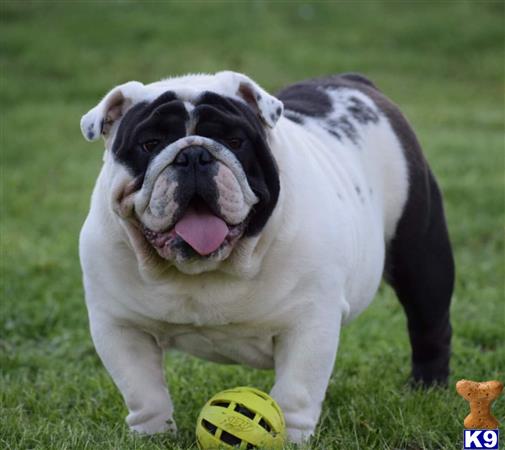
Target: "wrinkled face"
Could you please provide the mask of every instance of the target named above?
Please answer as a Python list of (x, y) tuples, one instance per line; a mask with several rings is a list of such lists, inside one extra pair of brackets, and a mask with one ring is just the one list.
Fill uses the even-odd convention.
[(260, 233), (275, 207), (279, 192), (279, 180), (276, 165), (267, 143), (265, 125), (254, 109), (245, 102), (212, 92), (204, 91), (192, 101), (180, 99), (175, 91), (167, 91), (151, 101), (138, 101), (121, 118), (109, 145), (113, 161), (125, 168), (129, 176), (122, 189), (115, 191), (113, 201), (115, 211), (136, 228), (139, 238), (144, 239), (153, 253), (184, 270), (185, 266), (201, 262), (220, 262), (227, 258), (242, 239)]

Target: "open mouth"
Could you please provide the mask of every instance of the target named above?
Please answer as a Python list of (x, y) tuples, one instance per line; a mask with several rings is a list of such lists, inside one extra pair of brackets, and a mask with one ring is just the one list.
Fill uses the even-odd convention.
[(142, 230), (146, 239), (155, 249), (161, 257), (169, 259), (175, 248), (183, 249), (189, 256), (199, 256), (207, 257), (227, 246), (233, 245), (237, 239), (241, 236), (245, 226), (244, 222), (236, 225), (227, 224), (222, 218), (213, 213), (203, 200), (198, 197), (194, 197), (183, 214), (172, 228), (162, 231), (154, 231), (142, 225)]

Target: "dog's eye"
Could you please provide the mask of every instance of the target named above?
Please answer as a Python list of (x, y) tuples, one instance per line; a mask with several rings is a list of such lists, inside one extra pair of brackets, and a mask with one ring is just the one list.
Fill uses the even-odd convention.
[(240, 148), (243, 142), (242, 139), (238, 138), (228, 138), (230, 139), (226, 139), (226, 143), (231, 149), (236, 150)]
[(156, 148), (160, 141), (158, 140), (150, 140), (141, 144), (142, 150), (149, 153), (153, 151)]

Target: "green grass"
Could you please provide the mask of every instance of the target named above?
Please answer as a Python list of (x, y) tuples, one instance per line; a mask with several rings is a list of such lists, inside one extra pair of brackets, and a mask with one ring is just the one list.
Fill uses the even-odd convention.
[[(0, 449), (189, 449), (194, 443), (193, 426), (200, 407), (214, 393), (230, 386), (250, 384), (268, 391), (274, 378), (272, 372), (216, 365), (175, 353), (167, 355), (166, 372), (172, 391), (180, 433), (176, 440), (165, 436), (142, 438), (130, 435), (123, 421), (126, 412), (119, 394), (97, 358), (89, 336), (77, 251), (77, 235), (87, 212), (92, 185), (101, 165), (101, 145), (84, 143), (78, 127), (80, 117), (113, 85), (132, 79), (151, 81), (170, 74), (228, 69), (246, 72), (270, 90), (306, 77), (344, 71), (360, 71), (371, 78), (400, 105), (414, 125), (445, 195), (447, 215), (457, 262), (457, 283), (453, 303), (454, 346), (450, 389), (421, 392), (407, 389), (410, 353), (402, 310), (389, 288), (383, 287), (373, 305), (343, 332), (336, 365), (312, 449), (461, 449), (462, 423), (468, 405), (454, 393), (454, 382), (460, 378), (505, 380), (504, 211), (503, 6), (502, 2), (419, 2), (267, 3), (259, 1), (239, 3), (197, 2), (176, 3), (82, 2), (23, 3), (3, 1), (0, 5), (1, 115), (1, 230)], [(504, 395), (495, 405), (495, 414), (505, 423)]]

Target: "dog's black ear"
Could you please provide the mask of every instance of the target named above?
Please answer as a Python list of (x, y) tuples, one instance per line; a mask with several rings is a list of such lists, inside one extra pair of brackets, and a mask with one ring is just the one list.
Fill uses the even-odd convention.
[(280, 100), (273, 96), (263, 89), (255, 82), (248, 77), (240, 73), (229, 71), (222, 71), (215, 75), (232, 83), (232, 88), (235, 92), (236, 96), (245, 101), (268, 127), (273, 128), (283, 112), (283, 104)]
[(105, 137), (109, 134), (113, 126), (125, 113), (132, 106), (140, 100), (140, 95), (144, 87), (142, 83), (135, 81), (131, 81), (124, 84), (117, 86), (110, 91), (98, 104), (82, 117), (80, 122), (81, 130), (86, 140), (91, 141), (97, 140), (101, 135)]

